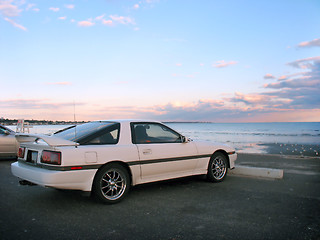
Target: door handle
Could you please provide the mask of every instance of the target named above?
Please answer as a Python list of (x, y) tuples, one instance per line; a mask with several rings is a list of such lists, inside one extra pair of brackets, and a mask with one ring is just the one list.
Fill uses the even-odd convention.
[(143, 152), (143, 154), (148, 155), (148, 154), (152, 154), (152, 150), (150, 149), (144, 149)]

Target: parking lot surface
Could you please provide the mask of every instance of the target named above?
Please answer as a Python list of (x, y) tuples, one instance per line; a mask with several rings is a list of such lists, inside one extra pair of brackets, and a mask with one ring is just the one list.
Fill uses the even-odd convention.
[(228, 176), (223, 183), (212, 183), (204, 181), (202, 177), (192, 177), (137, 186), (132, 188), (127, 198), (123, 201), (114, 205), (105, 205), (90, 197), (86, 197), (76, 191), (64, 191), (36, 186), (22, 186), (18, 184), (18, 179), (11, 174), (10, 165), (13, 161), (0, 161), (0, 239), (142, 239), (282, 239), (320, 239), (320, 158), (306, 158), (302, 159), (290, 157), (251, 155), (240, 154), (238, 164), (243, 165), (262, 167), (274, 167), (284, 169), (284, 178), (280, 180), (271, 180), (234, 176)]

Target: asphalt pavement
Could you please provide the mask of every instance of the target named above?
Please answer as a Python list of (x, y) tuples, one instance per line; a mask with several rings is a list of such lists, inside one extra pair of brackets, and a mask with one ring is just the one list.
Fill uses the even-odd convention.
[(37, 186), (22, 186), (18, 184), (18, 179), (11, 174), (10, 165), (13, 161), (0, 161), (0, 240), (13, 239), (122, 239), (166, 239), (170, 240), (189, 239), (311, 239), (320, 240), (320, 158), (305, 158), (268, 155), (240, 154), (237, 164), (245, 166), (268, 167), (273, 167), (284, 170), (284, 177), (280, 180), (271, 180), (248, 177), (228, 176), (223, 183), (210, 183), (205, 181), (200, 177), (192, 177), (137, 186), (133, 187), (125, 200), (115, 205), (104, 205), (91, 197), (83, 196), (79, 191), (63, 191)]

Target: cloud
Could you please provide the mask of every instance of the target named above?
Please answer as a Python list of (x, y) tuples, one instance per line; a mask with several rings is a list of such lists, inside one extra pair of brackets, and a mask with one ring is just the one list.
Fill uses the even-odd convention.
[(140, 5), (139, 7), (139, 4), (136, 4), (132, 7), (135, 9), (139, 9)]
[(220, 61), (215, 62), (212, 66), (216, 68), (221, 68), (236, 64), (239, 63), (235, 61), (231, 61), (227, 62), (223, 60), (222, 60)]
[(97, 16), (95, 19), (95, 20), (100, 21), (104, 19), (105, 15), (104, 13), (103, 15)]
[(286, 80), (292, 77), (297, 76), (304, 75), (308, 73), (309, 72), (299, 72), (297, 73), (285, 75), (280, 76), (278, 79), (278, 81), (281, 81)]
[(266, 74), (264, 77), (264, 79), (275, 79), (275, 77), (271, 74)]
[(113, 21), (112, 20), (108, 20), (102, 19), (102, 24), (111, 26), (112, 24), (113, 26)]
[[(135, 22), (133, 18), (122, 16), (115, 15), (111, 15), (110, 14), (109, 19), (105, 19), (105, 14), (98, 16), (93, 20), (98, 21), (102, 21), (100, 22), (104, 25), (112, 26), (118, 23), (118, 24), (129, 25), (135, 25)], [(137, 28), (133, 29), (136, 30), (140, 30)]]
[(290, 109), (319, 109), (320, 103), (320, 57), (312, 57), (308, 58), (302, 59), (289, 63), (289, 65), (296, 68), (300, 68), (308, 70), (308, 71), (293, 74), (289, 75), (283, 76), (276, 82), (264, 85), (264, 89), (272, 89), (275, 91), (262, 93), (265, 95), (272, 96), (273, 99), (284, 99), (291, 100), (278, 106), (280, 107)]
[(45, 83), (48, 85), (72, 85), (72, 83), (70, 82), (54, 82), (50, 83)]
[(95, 25), (95, 23), (90, 20), (85, 20), (87, 21), (82, 21), (78, 22), (78, 26), (83, 27), (90, 27)]
[(36, 6), (36, 4), (30, 3), (32, 4), (27, 4), (26, 9), (24, 10), (28, 11)]
[(19, 24), (8, 18), (5, 18), (3, 19), (7, 21), (15, 27), (25, 31), (27, 31), (27, 28)]
[(278, 80), (271, 74), (267, 74), (268, 79), (274, 79), (274, 82), (263, 86), (265, 90), (264, 92), (246, 94), (239, 92), (234, 93), (231, 97), (224, 97), (221, 99), (212, 99), (200, 100), (194, 104), (178, 102), (178, 104), (174, 102), (159, 106), (154, 106), (151, 111), (137, 112), (138, 117), (156, 118), (162, 120), (189, 121), (215, 121), (220, 122), (259, 121), (306, 121), (306, 119), (313, 121), (320, 120), (316, 113), (320, 113), (320, 59), (317, 57), (312, 57), (295, 61), (288, 64), (296, 68), (301, 68), (301, 65), (306, 66), (308, 71), (290, 74), (282, 76)]
[(144, 1), (148, 4), (156, 3), (160, 1), (161, 0), (146, 0)]
[[(74, 106), (74, 102), (71, 102), (53, 103), (45, 99), (13, 99), (11, 100), (0, 100), (0, 107), (4, 109), (41, 109), (39, 110), (44, 109), (42, 110), (49, 109), (57, 109), (70, 106)], [(77, 103), (77, 105), (84, 105), (84, 103)]]
[(302, 42), (298, 44), (299, 49), (300, 48), (313, 47), (320, 47), (320, 38), (316, 39), (309, 41)]
[(6, 17), (12, 17), (19, 16), (19, 14), (23, 11), (17, 7), (19, 6), (17, 6), (12, 4), (13, 2), (13, 0), (0, 0), (0, 14)]
[(65, 6), (65, 8), (70, 9), (74, 9), (75, 7), (75, 5), (71, 4), (67, 4), (63, 6)]
[(310, 81), (311, 76), (305, 76), (300, 78), (294, 79), (284, 80), (284, 81), (267, 84), (264, 85), (265, 88), (281, 89), (284, 88), (293, 88), (312, 87), (316, 87), (320, 85), (320, 78), (319, 80), (315, 80), (311, 79)]
[(48, 9), (54, 12), (57, 12), (61, 9), (59, 8), (51, 7)]
[(265, 88), (273, 88), (277, 89), (286, 88), (294, 88), (311, 87), (315, 87), (319, 85), (320, 85), (320, 80), (306, 80), (311, 77), (301, 77), (303, 78), (285, 80), (281, 82), (279, 82), (267, 84), (264, 85)]
[(108, 16), (113, 20), (111, 21), (115, 21), (114, 22), (126, 25), (130, 24), (135, 25), (135, 22), (133, 18), (123, 16), (113, 15)]
[(269, 98), (271, 97), (261, 94), (243, 94), (239, 92), (236, 92), (232, 98), (224, 98), (229, 102), (236, 102), (234, 103), (240, 102), (245, 104), (249, 106), (250, 105), (251, 107), (260, 105), (264, 105), (268, 104), (271, 99)]
[[(227, 99), (221, 100), (205, 99), (207, 100), (199, 100), (198, 102), (191, 104), (180, 103), (179, 106), (173, 103), (169, 103), (165, 105), (152, 107), (152, 110), (141, 112), (138, 111), (134, 117), (143, 118), (149, 118), (158, 119), (162, 121), (202, 121), (225, 122), (241, 122), (256, 121), (257, 118), (260, 121), (266, 121), (265, 114), (276, 113), (282, 112), (282, 110), (276, 110), (272, 108), (264, 108), (260, 106), (252, 107), (245, 106), (242, 102), (231, 102)], [(244, 94), (238, 93), (237, 97), (244, 98), (248, 97)], [(265, 95), (265, 98), (272, 98), (270, 97)], [(293, 112), (289, 110), (285, 112)], [(266, 99), (263, 101), (267, 103)]]
[(315, 56), (317, 57), (311, 57), (303, 59), (297, 60), (293, 62), (288, 63), (288, 65), (289, 65), (296, 68), (304, 69), (308, 69), (312, 68), (312, 62), (315, 61), (320, 61), (320, 56)]
[(65, 16), (61, 17), (58, 17), (59, 20), (66, 20), (67, 17)]

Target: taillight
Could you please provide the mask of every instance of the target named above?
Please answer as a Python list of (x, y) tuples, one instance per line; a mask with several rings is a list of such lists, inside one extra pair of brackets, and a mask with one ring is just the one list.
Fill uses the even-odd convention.
[(20, 158), (24, 158), (25, 151), (25, 147), (19, 147), (18, 153), (18, 157)]
[(58, 165), (61, 165), (61, 152), (49, 151), (44, 150), (42, 153), (41, 160), (42, 163)]

